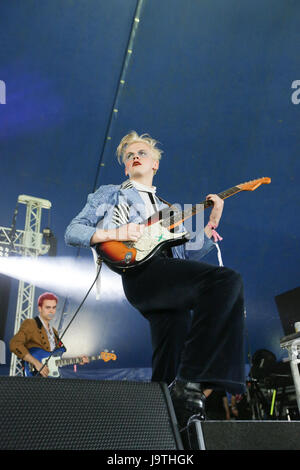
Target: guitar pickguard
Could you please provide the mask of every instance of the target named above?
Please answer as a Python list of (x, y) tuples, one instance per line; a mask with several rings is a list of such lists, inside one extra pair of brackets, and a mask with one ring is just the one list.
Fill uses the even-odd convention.
[(187, 231), (176, 233), (171, 232), (165, 227), (163, 227), (161, 221), (160, 221), (146, 227), (145, 228), (143, 233), (137, 242), (123, 242), (129, 247), (133, 247), (137, 250), (136, 257), (136, 261), (141, 261), (150, 253), (160, 244), (165, 241), (176, 240), (182, 238), (188, 234)]

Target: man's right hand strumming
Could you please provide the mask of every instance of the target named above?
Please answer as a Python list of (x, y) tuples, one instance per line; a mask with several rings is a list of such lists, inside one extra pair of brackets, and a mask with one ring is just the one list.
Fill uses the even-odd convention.
[(34, 367), (36, 371), (40, 373), (40, 375), (44, 377), (48, 377), (49, 371), (48, 367), (46, 366), (43, 367), (43, 365), (39, 360), (35, 358), (29, 353), (25, 355), (23, 359), (27, 362), (29, 362)]

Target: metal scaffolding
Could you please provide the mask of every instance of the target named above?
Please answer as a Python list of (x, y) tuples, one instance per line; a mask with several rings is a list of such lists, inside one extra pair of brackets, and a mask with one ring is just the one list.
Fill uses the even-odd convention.
[[(43, 243), (43, 235), (40, 231), (42, 215), (42, 209), (51, 209), (51, 202), (47, 200), (25, 195), (20, 195), (17, 202), (26, 205), (26, 211), (25, 226), (24, 230), (16, 230), (15, 225), (15, 221), (17, 210), (15, 212), (14, 222), (12, 228), (0, 227), (0, 244), (2, 255), (7, 256), (12, 254), (35, 258), (48, 252), (51, 245)], [(14, 334), (18, 331), (22, 322), (26, 319), (33, 317), (34, 306), (35, 286), (20, 280), (18, 290)], [(10, 376), (23, 375), (22, 362), (15, 354), (11, 354)]]

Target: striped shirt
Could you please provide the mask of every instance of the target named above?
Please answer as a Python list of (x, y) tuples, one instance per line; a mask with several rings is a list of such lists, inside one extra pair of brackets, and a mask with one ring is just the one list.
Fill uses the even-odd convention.
[[(158, 199), (156, 195), (156, 187), (152, 186), (153, 187), (146, 186), (129, 179), (121, 185), (121, 189), (137, 188), (141, 197), (145, 205), (147, 217), (149, 217), (158, 210)], [(122, 203), (123, 204), (115, 205), (113, 213), (112, 220), (117, 226), (127, 224), (129, 220), (129, 212), (130, 208), (128, 204)]]

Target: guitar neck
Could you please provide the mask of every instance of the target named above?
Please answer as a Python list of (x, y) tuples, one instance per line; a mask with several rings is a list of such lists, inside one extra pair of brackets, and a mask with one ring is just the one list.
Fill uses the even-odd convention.
[[(191, 207), (191, 208), (184, 211), (176, 211), (175, 207), (172, 215), (170, 215), (170, 207), (169, 210), (169, 217), (162, 224), (169, 229), (170, 229), (180, 224), (187, 219), (197, 214), (202, 210), (207, 208), (213, 205), (213, 202), (209, 200), (205, 200)], [(223, 191), (217, 195), (222, 199), (225, 199), (243, 190), (240, 187), (236, 186)]]
[[(219, 193), (218, 195), (221, 199), (225, 199), (243, 190), (236, 186)], [(205, 200), (198, 204), (193, 206), (190, 211), (193, 212), (189, 215), (189, 217), (194, 215), (199, 212), (202, 208), (197, 207), (200, 205), (203, 205), (205, 209), (213, 205), (213, 202), (209, 200)], [(184, 215), (186, 212), (190, 212), (188, 211), (184, 211)]]
[[(82, 362), (82, 357), (72, 357), (74, 358), (69, 358), (59, 359), (55, 361), (57, 366), (59, 367), (67, 365), (78, 364), (81, 362)], [(101, 356), (90, 356), (89, 355), (88, 360), (91, 361), (97, 360), (101, 358)]]

